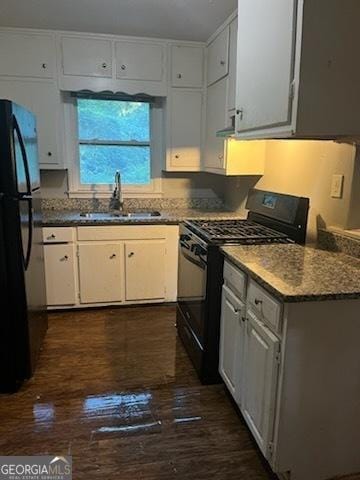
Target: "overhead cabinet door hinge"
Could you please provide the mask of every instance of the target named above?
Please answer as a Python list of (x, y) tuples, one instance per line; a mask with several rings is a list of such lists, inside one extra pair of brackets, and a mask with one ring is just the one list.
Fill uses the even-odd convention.
[(291, 82), (290, 86), (290, 90), (289, 95), (290, 101), (294, 101), (293, 100), (295, 96), (295, 81)]
[(269, 458), (270, 457), (272, 457), (274, 450), (274, 444), (273, 442), (269, 442), (268, 447)]
[(278, 349), (275, 356), (276, 361), (279, 365), (281, 362), (281, 346), (279, 345)]

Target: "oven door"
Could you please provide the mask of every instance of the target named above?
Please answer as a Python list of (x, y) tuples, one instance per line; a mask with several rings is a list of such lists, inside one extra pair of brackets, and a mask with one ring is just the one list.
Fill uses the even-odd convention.
[(203, 347), (205, 318), (206, 284), (207, 272), (207, 244), (183, 225), (180, 228), (179, 261), (178, 298), (178, 304), (182, 313), (201, 346)]

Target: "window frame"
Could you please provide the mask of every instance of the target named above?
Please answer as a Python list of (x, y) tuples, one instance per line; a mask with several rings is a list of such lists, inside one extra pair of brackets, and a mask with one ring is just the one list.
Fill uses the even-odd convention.
[[(114, 184), (82, 184), (80, 181), (80, 150), (79, 146), (82, 144), (100, 144), (102, 141), (81, 141), (79, 140), (77, 97), (69, 94), (64, 98), (65, 110), (65, 126), (67, 159), (69, 190), (68, 192), (69, 198), (109, 198), (114, 189)], [(122, 185), (122, 191), (125, 198), (130, 197), (152, 197), (156, 198), (162, 196), (161, 167), (161, 161), (163, 151), (162, 124), (162, 112), (159, 116), (159, 111), (162, 111), (160, 103), (156, 100), (150, 103), (150, 137), (148, 142), (105, 141), (104, 144), (109, 145), (122, 145), (126, 146), (139, 145), (150, 146), (150, 183), (145, 185), (133, 184), (126, 184)]]

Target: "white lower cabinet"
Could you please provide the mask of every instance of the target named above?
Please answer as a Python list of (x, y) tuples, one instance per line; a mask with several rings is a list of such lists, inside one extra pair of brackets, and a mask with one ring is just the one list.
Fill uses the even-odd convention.
[(171, 302), (176, 301), (177, 295), (178, 231), (178, 226), (172, 225), (119, 225), (115, 226), (46, 227), (42, 229), (45, 248), (45, 266), (47, 286), (47, 305), (51, 308), (112, 305)]
[(48, 244), (44, 246), (44, 257), (46, 269), (45, 273), (46, 279), (47, 303), (50, 306), (66, 305), (70, 306), (75, 304), (77, 300), (76, 293), (76, 277), (75, 248), (73, 244)]
[(158, 299), (165, 299), (165, 263), (166, 245), (165, 240), (142, 240), (140, 241), (133, 241), (125, 242), (125, 297), (127, 301), (136, 301)]
[(222, 291), (221, 329), (220, 340), (219, 371), (230, 392), (238, 404), (241, 404), (241, 394), (242, 390), (241, 385), (241, 374), (243, 358), (244, 333), (245, 319), (245, 306), (237, 296), (224, 284)]
[[(297, 301), (282, 302), (233, 263), (225, 260), (222, 305), (219, 370), (227, 387), (239, 406), (244, 419), (260, 449), (274, 472), (282, 479), (301, 480), (324, 480), (347, 476), (360, 471), (360, 457), (354, 445), (360, 445), (359, 422), (355, 420), (360, 418), (359, 387), (359, 367), (360, 363), (359, 342), (360, 327), (359, 322), (360, 299), (351, 300)], [(245, 308), (245, 323), (240, 319)]]
[(278, 377), (278, 357), (280, 341), (263, 323), (262, 324), (249, 309), (247, 313), (243, 366), (243, 381), (242, 385), (243, 391), (241, 409), (245, 419), (265, 457), (268, 458), (272, 450), (271, 443), (272, 444), (275, 409), (277, 379)]
[(118, 243), (107, 243), (85, 244), (78, 244), (79, 270), (79, 281), (80, 303), (89, 303), (121, 302), (122, 298), (123, 274), (122, 263), (122, 245)]

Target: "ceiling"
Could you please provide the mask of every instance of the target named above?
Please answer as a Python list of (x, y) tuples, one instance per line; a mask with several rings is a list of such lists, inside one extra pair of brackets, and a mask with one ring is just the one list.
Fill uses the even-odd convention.
[(237, 7), (237, 0), (0, 0), (0, 26), (66, 30), (125, 35), (142, 36), (183, 40), (206, 41), (216, 29)]

